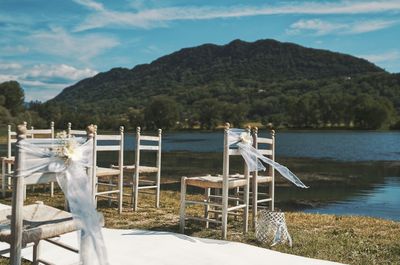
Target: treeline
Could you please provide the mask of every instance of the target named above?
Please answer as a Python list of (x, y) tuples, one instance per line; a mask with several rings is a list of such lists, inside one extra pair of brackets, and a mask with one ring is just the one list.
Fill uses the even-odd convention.
[(272, 123), (274, 127), (297, 128), (341, 128), (364, 129), (399, 129), (400, 91), (400, 75), (383, 73), (349, 78), (342, 78), (318, 80), (307, 80), (280, 82), (273, 83), (266, 87), (252, 86), (238, 86), (232, 85), (228, 89), (221, 84), (215, 84), (207, 86), (188, 89), (184, 94), (179, 93), (154, 96), (140, 100), (141, 104), (130, 105), (115, 99), (110, 99), (102, 103), (68, 104), (57, 102), (48, 102), (43, 104), (32, 102), (22, 116), (30, 115), (32, 122), (55, 121), (57, 127), (64, 128), (68, 122), (72, 122), (74, 126), (81, 128), (89, 123), (94, 123), (105, 129), (116, 129), (120, 124), (130, 129), (140, 126), (150, 129), (158, 128), (171, 129), (189, 129), (194, 128), (213, 129), (227, 120), (236, 126), (241, 126), (246, 122), (260, 122), (264, 124)]
[(40, 128), (44, 128), (50, 125), (48, 123), (44, 118), (40, 117), (38, 112), (31, 109), (24, 103), (24, 92), (22, 88), (18, 82), (14, 81), (9, 81), (0, 84), (0, 126), (4, 129), (9, 124), (19, 124), (26, 120), (30, 125), (38, 126), (36, 127)]

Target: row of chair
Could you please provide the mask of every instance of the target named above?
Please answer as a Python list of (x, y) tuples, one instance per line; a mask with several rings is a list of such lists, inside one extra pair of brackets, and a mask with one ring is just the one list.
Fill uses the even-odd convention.
[[(239, 216), (238, 210), (242, 210), (243, 218), (243, 229), (245, 233), (248, 231), (249, 211), (251, 206), (253, 226), (256, 225), (258, 207), (265, 207), (265, 203), (268, 203), (270, 210), (274, 210), (274, 202), (275, 176), (274, 169), (270, 166), (266, 175), (260, 175), (256, 172), (250, 173), (245, 162), (243, 174), (230, 174), (231, 157), (240, 155), (239, 150), (228, 143), (228, 137), (230, 125), (226, 124), (224, 132), (223, 165), (223, 171), (222, 175), (213, 176), (209, 175), (190, 177), (182, 177), (181, 182), (180, 226), (180, 232), (184, 232), (186, 220), (204, 221), (207, 228), (210, 223), (222, 224), (222, 236), (225, 240), (227, 236), (228, 215)], [(253, 141), (253, 147), (257, 149), (259, 153), (268, 157), (273, 160), (275, 159), (275, 133), (272, 129), (270, 138), (259, 137), (257, 127), (252, 132), (247, 127), (247, 133), (252, 135)], [(189, 200), (185, 197), (188, 186), (204, 189), (204, 196), (202, 200)], [(186, 214), (186, 208), (192, 205), (199, 205), (204, 206), (204, 216), (190, 216)], [(265, 186), (267, 190), (263, 192), (259, 192), (259, 186)]]
[[(124, 127), (121, 126), (118, 134), (97, 134), (97, 126), (94, 126), (93, 145), (93, 165), (98, 165), (98, 154), (104, 152), (118, 152), (118, 160), (116, 164), (109, 167), (94, 167), (91, 173), (92, 196), (96, 202), (100, 198), (107, 198), (110, 204), (112, 200), (117, 200), (119, 212), (122, 212), (123, 196), (131, 196), (132, 207), (136, 211), (138, 207), (138, 195), (140, 190), (151, 189), (155, 189), (155, 206), (159, 208), (160, 196), (161, 162), (161, 147), (162, 131), (158, 129), (158, 134), (155, 136), (142, 135), (139, 126), (136, 131), (136, 142), (135, 159), (134, 164), (124, 165)], [(10, 188), (11, 182), (9, 177), (13, 172), (12, 167), (16, 158), (12, 155), (13, 145), (17, 140), (17, 133), (11, 130), (10, 124), (8, 127), (7, 150), (7, 156), (2, 158), (2, 193), (4, 198), (7, 188)], [(33, 129), (27, 130), (26, 138), (55, 138), (53, 121), (49, 129)], [(142, 151), (151, 151), (156, 152), (156, 158), (155, 165), (151, 166), (143, 166), (140, 159)], [(87, 137), (87, 130), (80, 130), (72, 129), (71, 123), (69, 123), (66, 131), (67, 137)], [(156, 174), (155, 181), (152, 181), (140, 178), (142, 174)], [(133, 189), (131, 193), (124, 193), (124, 186), (129, 186)], [(54, 190), (54, 185), (52, 181), (51, 186), (51, 196), (53, 196)]]

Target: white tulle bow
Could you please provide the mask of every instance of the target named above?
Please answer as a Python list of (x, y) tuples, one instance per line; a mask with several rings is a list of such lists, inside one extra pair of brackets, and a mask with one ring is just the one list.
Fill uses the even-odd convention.
[(27, 177), (32, 174), (38, 172), (50, 172), (56, 174), (57, 180), (67, 199), (73, 217), (77, 222), (80, 229), (80, 254), (81, 264), (88, 265), (107, 265), (109, 264), (105, 245), (101, 230), (101, 225), (103, 222), (103, 216), (97, 212), (91, 195), (90, 178), (87, 173), (87, 169), (92, 166), (92, 148), (93, 144), (92, 140), (85, 141), (83, 138), (72, 138), (70, 139), (54, 139), (44, 145), (40, 145), (31, 143), (27, 140), (20, 140), (18, 143), (19, 148), (23, 149), (24, 153), (22, 170), (17, 174), (23, 177)]
[(250, 132), (242, 129), (234, 129), (236, 128), (228, 130), (228, 142), (229, 146), (236, 146), (244, 159), (248, 168), (250, 172), (258, 171), (262, 171), (266, 169), (262, 162), (263, 162), (271, 166), (275, 169), (285, 178), (297, 186), (303, 188), (308, 188), (299, 178), (286, 167), (281, 165), (275, 161), (268, 158), (261, 154), (257, 149), (252, 146), (253, 141)]

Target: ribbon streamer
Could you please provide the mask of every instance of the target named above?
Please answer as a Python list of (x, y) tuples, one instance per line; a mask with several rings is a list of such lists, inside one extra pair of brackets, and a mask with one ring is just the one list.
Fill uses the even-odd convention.
[[(56, 174), (57, 181), (64, 193), (68, 201), (71, 212), (78, 225), (81, 230), (80, 240), (80, 256), (81, 264), (88, 265), (109, 265), (106, 249), (101, 229), (101, 225), (103, 221), (102, 215), (97, 212), (93, 200), (89, 180), (90, 179), (87, 173), (87, 168), (92, 166), (91, 163), (93, 140), (86, 141), (82, 138), (73, 138), (69, 139), (56, 139), (46, 142), (45, 146), (36, 145), (25, 140), (19, 140), (18, 147), (24, 150), (23, 168), (18, 174), (22, 177), (27, 177), (32, 174), (38, 172), (50, 172)], [(70, 141), (74, 141), (74, 145), (73, 154), (67, 159), (58, 152), (66, 143), (70, 143)]]
[(252, 138), (249, 132), (245, 130), (241, 129), (230, 129), (228, 132), (228, 142), (229, 146), (237, 146), (240, 153), (244, 159), (248, 168), (250, 172), (258, 171), (262, 171), (266, 170), (266, 169), (262, 162), (263, 162), (271, 166), (275, 169), (285, 178), (294, 184), (298, 187), (304, 188), (308, 188), (297, 176), (286, 167), (268, 158), (263, 155), (256, 149), (252, 145)]

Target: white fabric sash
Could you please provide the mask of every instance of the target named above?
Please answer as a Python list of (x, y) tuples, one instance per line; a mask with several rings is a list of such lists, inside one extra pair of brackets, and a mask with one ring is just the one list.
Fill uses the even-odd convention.
[(236, 128), (228, 130), (228, 142), (229, 146), (237, 146), (238, 150), (244, 159), (248, 168), (250, 172), (258, 171), (262, 171), (266, 169), (262, 162), (263, 162), (271, 166), (275, 169), (285, 178), (297, 186), (303, 188), (308, 188), (299, 178), (286, 167), (268, 158), (263, 155), (256, 149), (252, 146), (253, 140), (251, 135), (248, 131), (241, 129), (237, 129)]
[[(28, 177), (32, 174), (38, 172), (50, 172), (56, 174), (57, 181), (64, 193), (68, 201), (71, 212), (78, 225), (81, 230), (80, 239), (80, 256), (81, 262), (85, 265), (109, 265), (104, 241), (101, 230), (101, 226), (103, 219), (102, 215), (97, 212), (91, 195), (90, 178), (87, 173), (87, 168), (92, 166), (92, 154), (93, 140), (86, 141), (82, 138), (72, 138), (70, 139), (56, 139), (49, 141), (44, 145), (30, 143), (28, 140), (22, 140), (18, 142), (18, 147), (23, 149), (23, 154), (22, 169), (18, 174), (22, 177)], [(64, 148), (67, 144), (70, 148)]]

